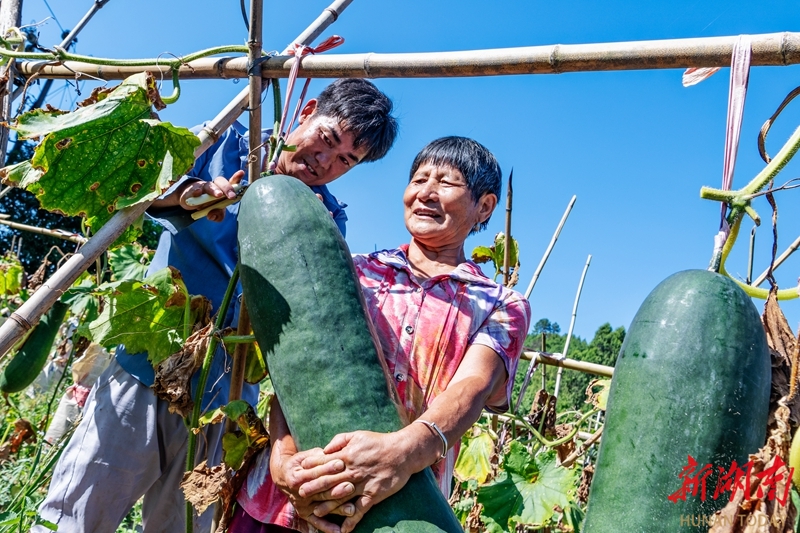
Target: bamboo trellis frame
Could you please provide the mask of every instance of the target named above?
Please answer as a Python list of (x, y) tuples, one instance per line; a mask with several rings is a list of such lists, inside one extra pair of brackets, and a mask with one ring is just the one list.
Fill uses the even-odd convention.
[[(736, 36), (715, 37), (585, 44), (559, 44), (539, 46), (446, 52), (329, 54), (304, 58), (299, 73), (301, 77), (324, 78), (354, 77), (379, 78), (467, 77), (530, 74), (556, 74), (570, 72), (669, 69), (696, 67), (728, 67)], [(165, 66), (152, 65), (143, 67), (113, 67), (70, 62), (60, 65), (29, 61), (18, 63), (18, 71), (24, 75), (38, 74), (42, 78), (74, 78), (77, 72), (106, 80), (122, 79), (144, 70), (165, 71)], [(800, 32), (784, 32), (752, 35), (752, 66), (784, 66), (800, 63)], [(180, 79), (247, 78), (248, 63), (247, 57), (201, 58), (180, 68)], [(261, 62), (262, 77), (267, 78), (287, 77), (295, 58), (281, 54)]]
[[(16, 342), (33, 326), (38, 323), (39, 319), (88, 267), (120, 236), (125, 229), (142, 215), (152, 202), (146, 202), (120, 210), (77, 252), (68, 260), (21, 306), (0, 327), (0, 362), (5, 357)], [(206, 151), (246, 108), (250, 90), (248, 86), (222, 110), (198, 136), (202, 142), (195, 152), (196, 158)], [(307, 29), (296, 38), (294, 42), (308, 44), (318, 37), (346, 8), (353, 0), (334, 0)]]
[[(570, 72), (728, 66), (736, 36), (590, 44), (556, 45), (486, 50), (399, 54), (345, 54), (307, 57), (304, 61), (299, 76), (328, 78), (341, 77), (402, 77), (406, 78), (508, 75), (519, 74), (548, 74)], [(74, 256), (47, 281), (46, 285), (17, 310), (15, 319), (6, 321), (0, 328), (0, 360), (30, 325), (37, 323), (40, 317), (86, 268), (133, 222), (145, 211), (150, 203), (144, 203), (120, 211)], [(752, 35), (752, 66), (782, 66), (800, 63), (800, 32)], [(120, 79), (144, 70), (164, 70), (156, 65), (141, 67), (106, 67), (73, 62), (58, 66), (41, 62), (17, 62), (17, 69), (23, 75), (37, 74), (43, 78), (72, 78), (79, 72), (107, 80)], [(240, 78), (248, 76), (248, 58), (205, 58), (181, 67), (181, 79)], [(194, 155), (201, 155), (244, 110), (250, 91), (247, 87), (200, 133), (201, 144)], [(334, 21), (352, 0), (335, 0), (295, 42), (310, 42)], [(286, 77), (294, 60), (284, 53), (261, 62), (261, 76), (267, 78)]]
[(529, 360), (534, 362), (568, 369), (610, 378), (613, 374), (614, 368), (612, 367), (589, 362), (572, 359), (564, 358), (562, 354), (541, 352), (540, 351), (524, 350), (521, 356), (522, 359)]

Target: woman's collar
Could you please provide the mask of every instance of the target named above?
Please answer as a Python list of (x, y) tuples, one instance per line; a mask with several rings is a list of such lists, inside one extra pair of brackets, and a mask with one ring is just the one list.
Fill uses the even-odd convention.
[[(490, 286), (497, 284), (484, 275), (477, 264), (470, 260), (466, 260), (460, 264), (447, 274), (438, 275), (428, 279), (422, 284), (434, 283), (445, 278), (450, 278), (467, 283), (471, 283)], [(405, 271), (412, 279), (416, 279), (411, 269), (407, 256), (409, 245), (404, 243), (399, 248), (392, 250), (383, 250), (374, 252), (370, 255), (380, 262), (388, 266)]]

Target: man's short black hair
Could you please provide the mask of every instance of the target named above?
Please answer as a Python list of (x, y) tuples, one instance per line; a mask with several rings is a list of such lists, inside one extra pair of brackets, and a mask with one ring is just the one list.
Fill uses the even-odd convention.
[[(409, 181), (420, 167), (427, 163), (437, 166), (450, 166), (460, 171), (464, 177), (473, 200), (476, 202), (488, 192), (500, 198), (502, 178), (502, 171), (494, 155), (485, 147), (473, 139), (456, 136), (449, 136), (434, 140), (422, 149), (415, 158), (411, 167)], [(478, 231), (485, 229), (488, 223), (488, 219), (479, 225)]]
[(365, 146), (368, 150), (362, 162), (377, 161), (386, 155), (393, 144), (397, 134), (398, 126), (396, 118), (391, 115), (393, 105), (390, 99), (368, 80), (353, 78), (346, 78), (337, 80), (326, 87), (317, 98), (316, 113), (338, 119), (354, 136), (354, 148)]

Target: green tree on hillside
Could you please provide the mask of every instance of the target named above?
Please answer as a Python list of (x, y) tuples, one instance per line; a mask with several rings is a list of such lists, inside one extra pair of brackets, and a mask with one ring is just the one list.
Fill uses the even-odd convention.
[(538, 337), (543, 333), (548, 334), (560, 334), (560, 327), (558, 323), (552, 323), (546, 318), (542, 318), (535, 323), (531, 331), (531, 335)]

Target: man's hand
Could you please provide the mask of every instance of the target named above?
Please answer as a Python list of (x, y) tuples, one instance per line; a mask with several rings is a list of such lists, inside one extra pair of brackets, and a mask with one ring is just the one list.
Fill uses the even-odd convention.
[(414, 447), (413, 442), (408, 440), (408, 434), (421, 429), (410, 427), (395, 433), (387, 434), (362, 431), (340, 434), (334, 437), (324, 450), (324, 454), (316, 454), (305, 457), (301, 464), (309, 472), (323, 466), (322, 461), (341, 460), (346, 469), (340, 473), (316, 477), (303, 483), (298, 490), (300, 495), (322, 494), (327, 496), (331, 491), (349, 483), (354, 487), (355, 500), (344, 505), (353, 505), (352, 513), (344, 512), (336, 498), (337, 494), (314, 506), (313, 515), (318, 517), (333, 513), (347, 516), (341, 527), (341, 533), (349, 533), (372, 506), (394, 494), (404, 486), (415, 470), (405, 450)]
[[(236, 193), (232, 186), (239, 183), (245, 175), (244, 171), (239, 170), (228, 180), (223, 177), (217, 177), (212, 182), (204, 181), (194, 181), (190, 183), (179, 192), (178, 203), (182, 208), (192, 211), (204, 206), (191, 206), (186, 203), (187, 199), (199, 196), (205, 194), (221, 199), (225, 198), (232, 199), (236, 198)], [(225, 209), (213, 209), (206, 217), (213, 222), (219, 222), (223, 220), (225, 215)]]

